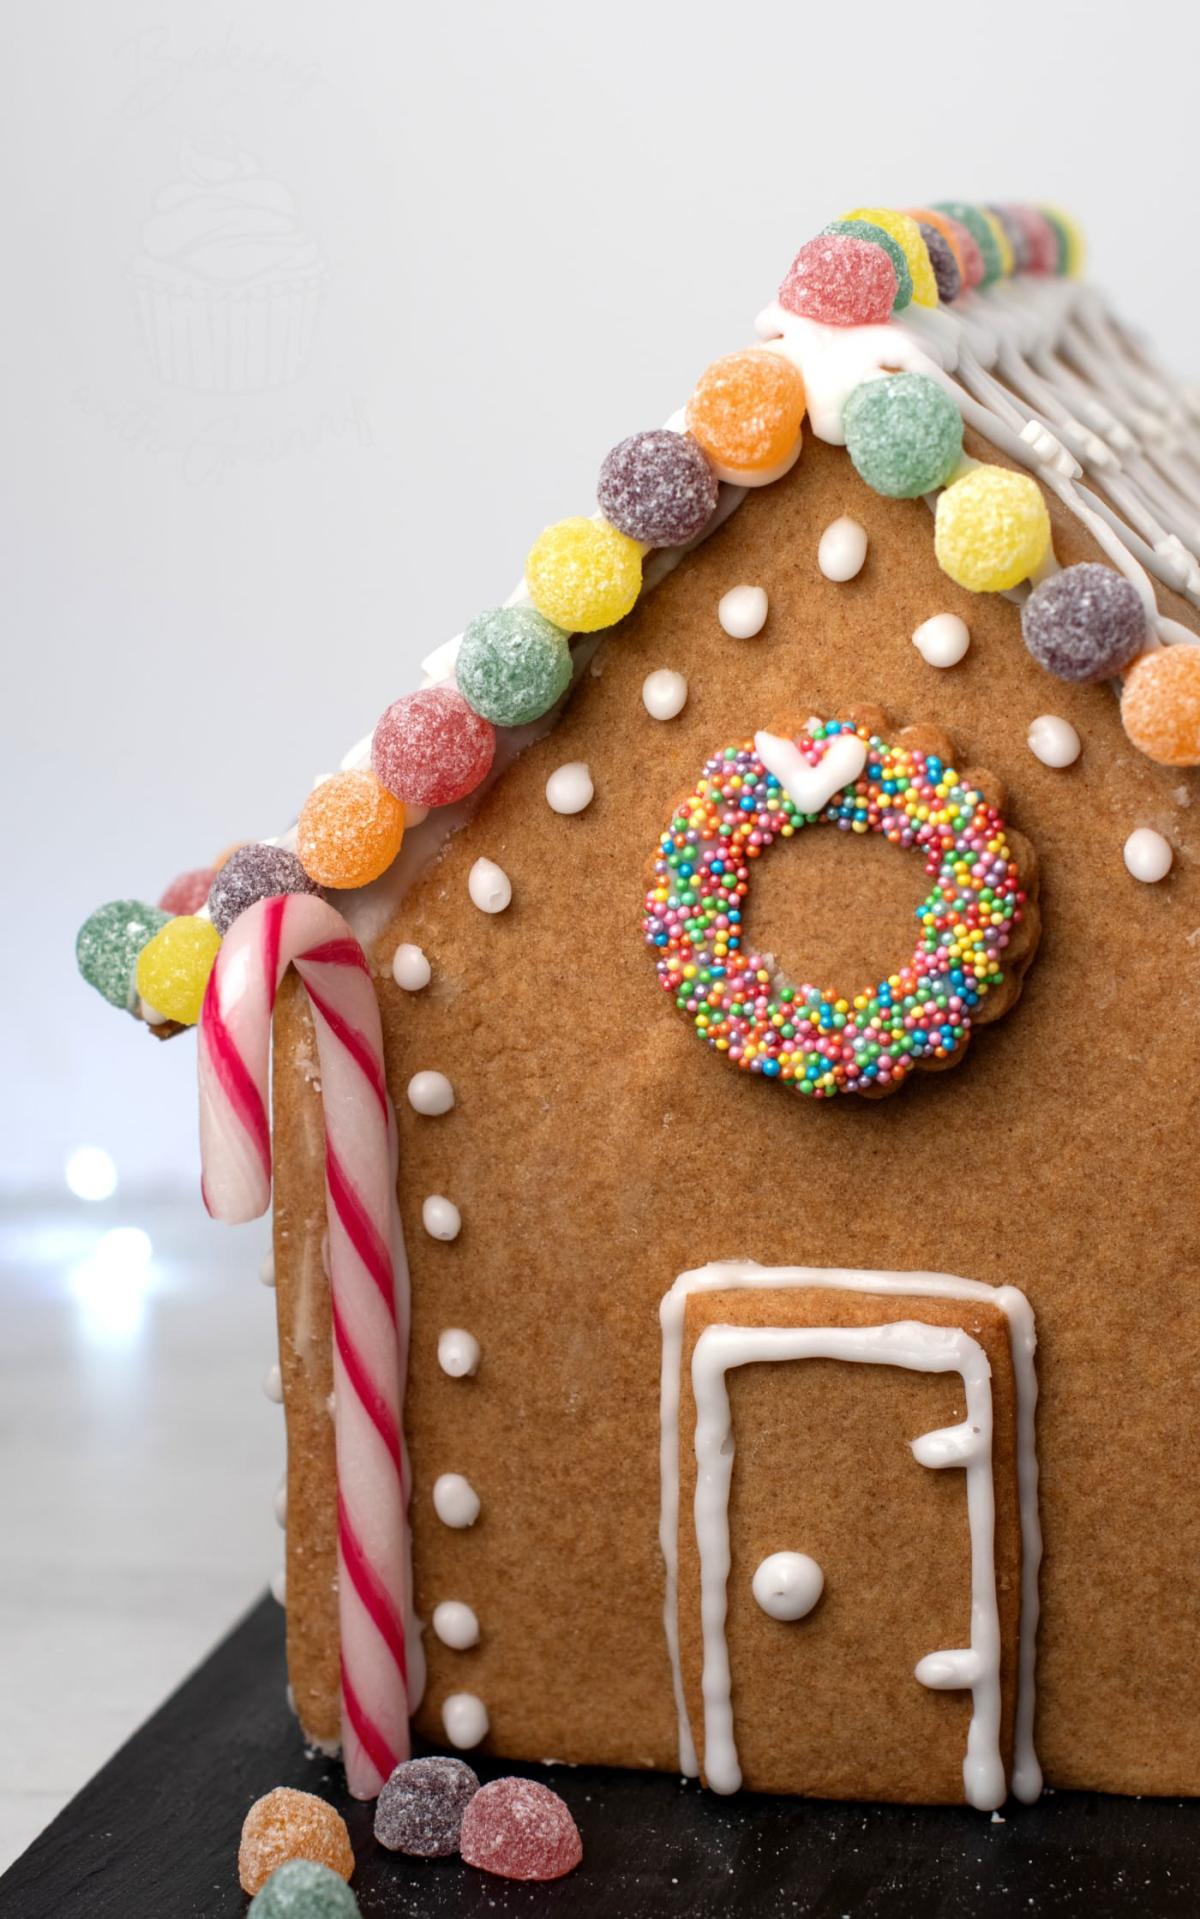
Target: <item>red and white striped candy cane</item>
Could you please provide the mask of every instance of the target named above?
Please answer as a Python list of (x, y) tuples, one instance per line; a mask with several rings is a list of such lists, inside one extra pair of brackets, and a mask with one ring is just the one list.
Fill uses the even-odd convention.
[(325, 901), (306, 894), (262, 900), (236, 919), (221, 945), (208, 987), (199, 1026), (200, 1129), (205, 1203), (213, 1217), (235, 1223), (261, 1216), (269, 1204), (271, 1181), (268, 1072), (273, 1008), (281, 980), (293, 964), (307, 988), (316, 1031), (325, 1128), (327, 1215), (333, 1334), (343, 1755), (351, 1794), (373, 1798), (396, 1764), (409, 1755), (407, 1634), (410, 1584), (407, 1526), (408, 1477), (401, 1422), (408, 1339), (407, 1275), (395, 1217), (396, 1125), (385, 1081), (378, 1005), (363, 954), (344, 919)]

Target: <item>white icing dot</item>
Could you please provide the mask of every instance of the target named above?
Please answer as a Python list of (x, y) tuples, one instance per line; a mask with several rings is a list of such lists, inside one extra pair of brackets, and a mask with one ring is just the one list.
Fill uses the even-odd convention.
[(449, 1377), (458, 1378), (475, 1375), (481, 1358), (481, 1350), (478, 1340), (469, 1332), (460, 1328), (446, 1328), (439, 1334), (437, 1353), (440, 1367)]
[(274, 1363), (268, 1368), (263, 1380), (263, 1390), (268, 1399), (276, 1403), (282, 1403), (284, 1396), (281, 1369), (278, 1363)]
[(594, 797), (594, 788), (588, 765), (584, 762), (572, 762), (559, 767), (549, 778), (546, 785), (546, 798), (552, 810), (560, 815), (574, 815), (585, 809)]
[(407, 1096), (411, 1105), (416, 1112), (429, 1116), (437, 1116), (447, 1113), (455, 1104), (454, 1090), (448, 1078), (440, 1072), (424, 1070), (412, 1076), (407, 1087)]
[(751, 1589), (760, 1607), (771, 1617), (783, 1621), (796, 1621), (810, 1613), (822, 1594), (824, 1582), (823, 1570), (815, 1560), (802, 1553), (782, 1551), (764, 1558), (754, 1573)]
[(970, 643), (970, 634), (967, 625), (959, 616), (947, 613), (933, 616), (917, 627), (912, 636), (913, 643), (927, 664), (939, 668), (947, 668), (960, 662), (967, 653)]
[(1173, 864), (1173, 850), (1170, 844), (1160, 833), (1148, 828), (1138, 828), (1129, 835), (1124, 846), (1124, 858), (1127, 869), (1134, 878), (1149, 883), (1157, 882), (1166, 876)]
[(444, 1524), (455, 1529), (461, 1529), (473, 1525), (480, 1514), (481, 1504), (478, 1494), (462, 1474), (447, 1473), (439, 1476), (434, 1485), (432, 1495), (435, 1511)]
[(855, 577), (864, 565), (868, 545), (866, 530), (851, 517), (843, 516), (836, 520), (824, 531), (819, 542), (817, 558), (820, 571), (828, 579), (835, 582), (845, 582)]
[(1064, 768), (1074, 763), (1080, 755), (1081, 743), (1078, 733), (1069, 722), (1053, 715), (1040, 715), (1030, 723), (1027, 738), (1028, 747), (1040, 761), (1051, 768)]
[(157, 1026), (166, 1023), (167, 1017), (159, 1012), (148, 1002), (143, 998), (139, 997), (138, 1010), (141, 1020), (148, 1025)]
[(431, 965), (423, 950), (415, 944), (403, 943), (396, 948), (392, 963), (393, 978), (400, 987), (409, 992), (418, 992), (428, 985), (431, 977)]
[(276, 1493), (274, 1501), (274, 1514), (277, 1524), (282, 1528), (286, 1528), (287, 1520), (287, 1483), (285, 1478), (281, 1483)]
[(275, 1260), (273, 1250), (269, 1250), (261, 1261), (259, 1269), (259, 1276), (263, 1285), (267, 1287), (275, 1287), (276, 1280)]
[(404, 805), (404, 827), (406, 831), (423, 823), (431, 812), (429, 807), (406, 801)]
[(286, 1606), (286, 1571), (281, 1567), (271, 1577), (270, 1586), (271, 1596), (282, 1606)]
[(448, 1696), (442, 1706), (442, 1721), (447, 1740), (458, 1749), (466, 1750), (477, 1746), (489, 1730), (489, 1720), (486, 1706), (477, 1695), (467, 1692), (459, 1692)]
[(739, 585), (726, 593), (718, 602), (718, 619), (723, 630), (731, 637), (745, 639), (757, 636), (764, 626), (768, 611), (768, 599), (764, 588), (748, 585)]
[(424, 1199), (422, 1213), (424, 1226), (427, 1233), (436, 1240), (451, 1241), (457, 1237), (461, 1229), (461, 1213), (454, 1203), (440, 1195), (433, 1195)]
[(643, 684), (642, 692), (643, 704), (651, 717), (663, 721), (674, 718), (682, 711), (688, 696), (688, 685), (685, 675), (664, 667), (649, 674)]
[(434, 1632), (441, 1642), (451, 1649), (464, 1650), (477, 1644), (481, 1635), (477, 1616), (470, 1606), (461, 1601), (449, 1600), (440, 1603), (435, 1607), (432, 1617)]
[(507, 874), (494, 861), (480, 857), (472, 867), (467, 881), (470, 897), (474, 904), (486, 913), (496, 914), (505, 910), (511, 902), (512, 886)]

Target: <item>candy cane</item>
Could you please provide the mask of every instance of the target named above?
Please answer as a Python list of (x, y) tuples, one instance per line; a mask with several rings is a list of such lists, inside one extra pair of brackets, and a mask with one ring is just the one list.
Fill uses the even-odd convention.
[(306, 986), (316, 1029), (326, 1142), (326, 1191), (333, 1341), (343, 1753), (350, 1792), (357, 1798), (374, 1798), (397, 1762), (409, 1755), (406, 1619), (409, 1592), (407, 1523), (408, 1476), (400, 1421), (408, 1342), (407, 1279), (395, 1232), (396, 1123), (385, 1083), (379, 1010), (363, 953), (339, 913), (314, 895), (289, 895), (262, 900), (237, 918), (226, 935), (209, 982), (199, 1027), (200, 1128), (205, 1202), (212, 1217), (235, 1223), (259, 1217), (269, 1204), (271, 1181), (268, 1075), (272, 1014), (280, 981), (293, 964)]

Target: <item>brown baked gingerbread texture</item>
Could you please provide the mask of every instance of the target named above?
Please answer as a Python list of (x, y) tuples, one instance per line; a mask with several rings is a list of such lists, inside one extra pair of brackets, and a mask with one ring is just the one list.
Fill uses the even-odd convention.
[[(471, 1690), (487, 1704), (489, 1750), (508, 1756), (674, 1769), (679, 1755), (659, 1552), (659, 1303), (679, 1274), (712, 1261), (946, 1273), (1025, 1291), (1037, 1316), (1042, 1529), (1037, 1748), (1049, 1784), (1138, 1793), (1200, 1792), (1200, 1497), (1195, 1480), (1200, 1319), (1195, 1154), (1200, 996), (1196, 775), (1158, 767), (1129, 748), (1110, 689), (1051, 681), (1025, 652), (1013, 603), (960, 590), (937, 568), (929, 509), (873, 494), (840, 450), (812, 440), (789, 477), (755, 494), (599, 644), (558, 725), (515, 763), (409, 892), (372, 952), (400, 1133), (399, 1196), (412, 1275), (412, 1342), (407, 1394), (417, 1612), (457, 1598), (479, 1614), (480, 1644), (453, 1652), (425, 1630), (430, 1677), (416, 1724), (438, 1741), (446, 1695)], [(892, 1098), (811, 1103), (735, 1068), (704, 1046), (659, 987), (640, 929), (644, 869), (678, 794), (691, 788), (710, 754), (789, 713), (830, 715), (866, 705), (950, 736), (962, 769), (984, 768), (1004, 788), (1006, 821), (1037, 862), (1041, 937), (1018, 1002), (978, 1030), (952, 1070), (917, 1074)], [(917, 1469), (907, 1442), (949, 1413), (956, 1382), (808, 1362), (750, 1370), (732, 1386), (737, 1427), (751, 1442), (734, 1466), (733, 1710), (749, 1781), (774, 1789), (935, 1800), (961, 1798), (967, 1695), (928, 1695), (911, 1676), (914, 1654), (961, 1642), (967, 1591), (964, 1474)], [(910, 955), (922, 864), (878, 839), (811, 830), (775, 850), (756, 875), (747, 926), (792, 976), (860, 991)], [(285, 1361), (290, 1443), (289, 1653), (305, 1726), (336, 1723), (336, 1631), (328, 1579), (334, 1488), (315, 1347), (304, 1370)], [(322, 1229), (319, 1135), (303, 1125), (312, 1083), (285, 1007), (276, 1070), (279, 1265), (315, 1273)], [(806, 1548), (815, 1539), (839, 1570), (812, 1619), (780, 1631), (749, 1608), (745, 1579), (759, 1545)], [(1011, 1385), (996, 1359), (997, 1564), (1005, 1635), (1005, 1716), (1010, 1725), (1017, 1541), (1011, 1509)], [(843, 513), (868, 530), (867, 563), (848, 584), (824, 580), (815, 561), (821, 531)], [(962, 664), (940, 673), (910, 643), (916, 625), (947, 610), (967, 620), (973, 641)], [(1052, 771), (1027, 750), (1028, 722), (1048, 709), (1071, 721), (1085, 744), (1075, 767)], [(760, 638), (734, 641), (718, 626), (717, 600), (742, 581), (765, 587), (771, 612)], [(1122, 843), (1135, 826), (1158, 828), (1176, 848), (1171, 876), (1149, 887), (1125, 872)], [(452, 1531), (435, 1516), (430, 1488), (441, 1472), (465, 1473), (482, 1500), (476, 1525)], [(543, 794), (548, 774), (572, 759), (589, 762), (596, 798), (578, 817), (553, 814)], [(685, 1681), (695, 1705), (698, 1623), (686, 1494), (681, 1509)], [(511, 907), (492, 917), (471, 904), (466, 876), (480, 855), (499, 862), (514, 883)], [(644, 711), (642, 680), (663, 665), (687, 675), (687, 707), (667, 724)], [(448, 1378), (436, 1361), (439, 1331), (464, 1326), (483, 1349), (476, 1378)], [(450, 1076), (457, 1103), (437, 1119), (414, 1113), (403, 1089), (425, 1067)], [(424, 947), (434, 980), (415, 996), (393, 985), (389, 961), (401, 939)], [(1063, 565), (1104, 555), (1052, 497), (1055, 552)], [(450, 1244), (424, 1232), (422, 1200), (452, 1198), (464, 1224)], [(795, 1723), (784, 1724), (772, 1647), (789, 1633)], [(1164, 590), (1162, 609), (1195, 629), (1192, 610)], [(968, 452), (1008, 464), (970, 433)]]

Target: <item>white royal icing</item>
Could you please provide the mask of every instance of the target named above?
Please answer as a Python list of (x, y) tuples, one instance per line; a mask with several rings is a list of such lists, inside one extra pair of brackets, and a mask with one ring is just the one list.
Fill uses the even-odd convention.
[(489, 914), (497, 914), (507, 909), (512, 900), (512, 885), (508, 876), (500, 866), (488, 858), (480, 857), (474, 862), (468, 877), (468, 889), (471, 900), (479, 909)]
[(455, 1650), (469, 1649), (478, 1643), (480, 1636), (479, 1622), (474, 1610), (464, 1602), (449, 1600), (439, 1603), (433, 1610), (432, 1623), (435, 1634), (444, 1645)]
[(424, 1200), (422, 1210), (423, 1224), (428, 1236), (441, 1241), (453, 1241), (461, 1231), (462, 1221), (460, 1210), (453, 1202), (440, 1195), (430, 1195)]
[(272, 1363), (268, 1368), (263, 1379), (263, 1391), (267, 1398), (275, 1403), (282, 1403), (284, 1396), (281, 1368), (278, 1363)]
[(443, 1372), (451, 1377), (457, 1378), (474, 1376), (480, 1363), (481, 1351), (479, 1341), (469, 1332), (461, 1328), (446, 1328), (439, 1334), (437, 1351), (439, 1364)]
[(1137, 880), (1154, 884), (1163, 879), (1170, 872), (1174, 856), (1172, 847), (1163, 835), (1152, 829), (1143, 827), (1132, 831), (1124, 843), (1124, 860), (1129, 873)]
[(818, 544), (817, 562), (820, 572), (828, 579), (836, 583), (844, 583), (857, 576), (865, 562), (868, 543), (866, 531), (858, 522), (847, 516), (842, 516), (825, 529)]
[(463, 1475), (455, 1473), (446, 1473), (439, 1476), (433, 1485), (432, 1498), (435, 1511), (444, 1524), (456, 1530), (472, 1526), (479, 1516), (481, 1505), (479, 1495)]
[(450, 1744), (461, 1750), (471, 1749), (481, 1742), (489, 1730), (489, 1716), (484, 1702), (475, 1694), (468, 1692), (458, 1692), (448, 1696), (442, 1705), (442, 1722), (446, 1737)]
[(269, 1288), (274, 1288), (276, 1281), (276, 1272), (273, 1248), (265, 1254), (259, 1266), (259, 1277), (262, 1284)]
[(286, 1573), (285, 1569), (279, 1568), (273, 1574), (270, 1581), (270, 1591), (272, 1596), (279, 1605), (286, 1607), (287, 1586)]
[(807, 815), (820, 812), (839, 791), (859, 778), (866, 764), (867, 744), (855, 733), (844, 733), (833, 736), (817, 765), (810, 763), (793, 740), (762, 731), (754, 735), (755, 751), (769, 773), (773, 774), (801, 812)]
[(643, 704), (651, 717), (661, 721), (671, 720), (682, 711), (688, 696), (688, 684), (685, 675), (663, 667), (654, 671), (644, 680), (642, 692)]
[(1071, 723), (1059, 717), (1047, 714), (1038, 716), (1029, 724), (1027, 743), (1032, 753), (1044, 764), (1051, 768), (1062, 769), (1074, 763), (1079, 757), (1082, 749), (1079, 735)]
[(545, 791), (547, 801), (553, 811), (566, 816), (578, 814), (588, 806), (594, 796), (594, 787), (588, 765), (584, 762), (570, 762), (561, 766), (552, 773), (547, 781)]
[(958, 615), (944, 613), (930, 617), (917, 627), (911, 639), (926, 663), (937, 668), (947, 668), (959, 663), (965, 656), (970, 646), (970, 632), (965, 622)]
[(411, 943), (401, 943), (396, 949), (392, 964), (392, 973), (397, 985), (409, 992), (418, 992), (430, 983), (432, 969), (428, 959), (420, 947)]
[(768, 615), (768, 596), (761, 586), (739, 585), (726, 592), (718, 602), (718, 620), (724, 632), (731, 637), (744, 639), (755, 637), (761, 632)]
[(753, 1576), (752, 1592), (761, 1609), (776, 1620), (790, 1622), (805, 1618), (816, 1605), (824, 1590), (824, 1574), (818, 1563), (808, 1555), (792, 1551), (780, 1551), (762, 1559)]
[(430, 1070), (422, 1070), (411, 1077), (406, 1090), (409, 1102), (415, 1111), (425, 1116), (440, 1116), (452, 1109), (455, 1103), (455, 1096), (452, 1084), (444, 1074)]

